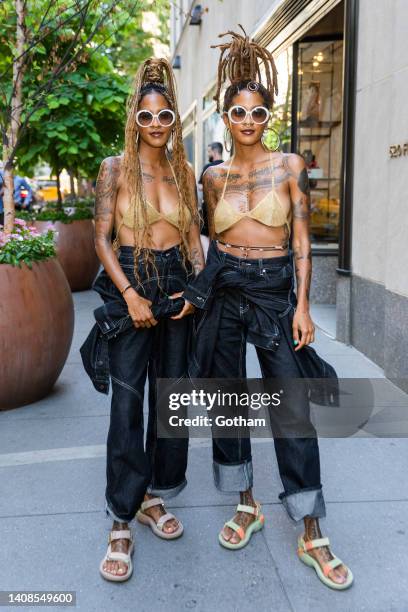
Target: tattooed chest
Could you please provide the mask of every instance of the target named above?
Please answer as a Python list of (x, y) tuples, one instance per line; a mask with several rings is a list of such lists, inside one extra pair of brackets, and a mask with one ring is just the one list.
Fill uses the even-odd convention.
[(239, 206), (246, 207), (263, 196), (275, 189), (282, 195), (288, 193), (288, 174), (283, 168), (275, 167), (272, 171), (270, 167), (258, 169), (251, 172), (247, 175), (243, 175), (238, 173), (231, 173), (225, 186), (225, 194), (229, 194), (231, 199), (237, 202)]
[(162, 183), (160, 184), (176, 185), (175, 180), (173, 176), (163, 175), (157, 175), (146, 172), (143, 172), (143, 180), (145, 184)]

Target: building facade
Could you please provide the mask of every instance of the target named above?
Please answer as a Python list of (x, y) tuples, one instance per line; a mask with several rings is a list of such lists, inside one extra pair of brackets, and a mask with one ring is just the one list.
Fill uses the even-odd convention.
[[(218, 34), (243, 26), (248, 34), (266, 46), (273, 53), (278, 71), (279, 93), (275, 102), (272, 121), (281, 151), (301, 153), (307, 165), (311, 189), (311, 234), (313, 262), (312, 302), (336, 305), (338, 339), (354, 345), (383, 367), (387, 376), (401, 379), (408, 378), (408, 360), (403, 352), (408, 335), (408, 257), (406, 248), (408, 223), (408, 115), (403, 105), (408, 88), (408, 51), (404, 36), (408, 15), (408, 4), (402, 0), (288, 0), (209, 0), (203, 5), (187, 0), (172, 3), (171, 22), (171, 52), (178, 83), (184, 140), (189, 159), (198, 176), (206, 160), (207, 145), (213, 141), (223, 142), (224, 127), (213, 100), (219, 51), (210, 47), (220, 42)], [(399, 380), (400, 386), (408, 387), (408, 380)]]

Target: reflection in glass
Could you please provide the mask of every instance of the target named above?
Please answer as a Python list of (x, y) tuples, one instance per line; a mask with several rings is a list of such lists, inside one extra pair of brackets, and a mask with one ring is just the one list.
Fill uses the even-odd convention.
[(342, 126), (341, 122), (342, 102), (342, 72), (343, 40), (323, 40), (310, 42), (299, 42), (298, 47), (298, 123), (296, 151), (304, 157), (308, 170), (311, 192), (311, 236), (314, 241), (327, 242), (338, 242), (340, 212), (340, 181), (342, 150)]

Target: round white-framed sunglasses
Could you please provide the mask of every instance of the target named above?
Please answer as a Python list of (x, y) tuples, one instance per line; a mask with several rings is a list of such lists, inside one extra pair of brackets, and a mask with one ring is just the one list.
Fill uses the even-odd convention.
[(163, 109), (159, 111), (159, 113), (155, 114), (148, 110), (142, 109), (137, 112), (136, 117), (136, 123), (141, 127), (148, 127), (152, 126), (153, 122), (157, 118), (159, 125), (163, 127), (169, 127), (173, 125), (175, 121), (176, 117), (174, 112), (170, 109)]
[(247, 119), (249, 115), (253, 123), (261, 125), (266, 123), (269, 121), (271, 114), (269, 110), (264, 106), (258, 106), (250, 110), (248, 110), (244, 107), (240, 105), (234, 105), (228, 110), (227, 114), (229, 118), (232, 123), (237, 124), (244, 123)]

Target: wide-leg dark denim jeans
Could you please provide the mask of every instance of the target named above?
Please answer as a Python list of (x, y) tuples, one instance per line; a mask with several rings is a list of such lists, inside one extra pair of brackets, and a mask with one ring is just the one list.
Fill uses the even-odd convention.
[[(310, 419), (308, 402), (302, 389), (295, 385), (285, 384), (286, 396), (284, 417), (277, 415), (275, 422), (280, 434), (273, 436), (279, 471), (284, 489), (280, 496), (291, 518), (297, 521), (307, 516), (325, 517), (325, 506), (320, 478), (320, 462), (317, 436)], [(254, 259), (237, 258), (228, 254), (224, 257), (226, 266), (222, 274), (228, 274), (232, 269), (253, 280), (260, 278), (280, 278), (287, 284), (288, 276), (292, 278), (291, 288), (288, 292), (288, 307), (278, 315), (282, 331), (282, 339), (276, 351), (256, 347), (263, 378), (298, 378), (302, 376), (294, 356), (293, 347), (289, 343), (292, 339), (292, 324), (296, 297), (293, 291), (294, 276), (290, 256), (286, 255), (272, 258)], [(224, 291), (224, 302), (213, 360), (212, 378), (246, 378), (246, 338), (252, 305), (239, 291), (232, 288)], [(250, 438), (213, 438), (213, 464), (215, 484), (221, 491), (230, 492), (243, 491), (253, 486), (253, 474)], [(307, 433), (307, 437), (292, 435), (297, 430)], [(285, 426), (292, 433), (285, 436)]]
[[(133, 519), (147, 491), (164, 498), (175, 496), (186, 484), (188, 439), (157, 439), (156, 378), (179, 378), (186, 375), (188, 346), (191, 324), (191, 316), (176, 321), (169, 318), (161, 319), (154, 328), (132, 328), (109, 341), (109, 366), (112, 385), (110, 424), (107, 440), (107, 460), (106, 513), (116, 520), (126, 522)], [(184, 269), (179, 248), (174, 247), (164, 251), (153, 251), (157, 272), (151, 267), (149, 279), (141, 259), (138, 267), (141, 283), (136, 282), (133, 265), (133, 248), (121, 247), (119, 261), (128, 279), (139, 293), (153, 302), (160, 297), (182, 291), (192, 273), (190, 264)], [(143, 407), (146, 376), (149, 382), (149, 406), (146, 447), (144, 441)]]

